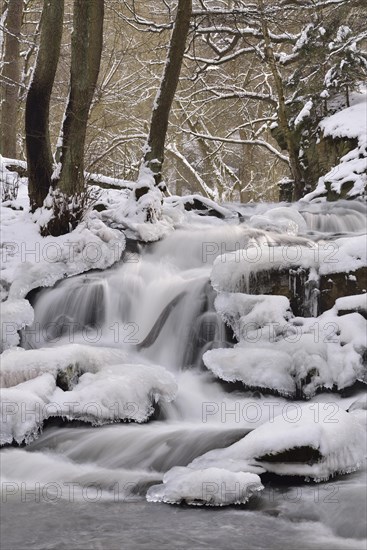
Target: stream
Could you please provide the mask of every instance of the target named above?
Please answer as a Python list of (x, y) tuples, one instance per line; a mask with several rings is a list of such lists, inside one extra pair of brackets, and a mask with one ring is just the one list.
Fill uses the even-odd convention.
[[(265, 490), (244, 505), (216, 508), (167, 505), (146, 502), (145, 493), (150, 486), (161, 482), (163, 474), (174, 466), (185, 466), (195, 458), (212, 449), (227, 447), (269, 419), (269, 401), (279, 412), (288, 400), (284, 397), (250, 391), (220, 381), (203, 365), (202, 356), (208, 349), (230, 347), (234, 344), (233, 335), (214, 309), (215, 292), (210, 285), (210, 274), (215, 256), (245, 246), (250, 236), (256, 240), (262, 216), (269, 205), (240, 205), (241, 219), (225, 220), (198, 216), (160, 242), (127, 254), (121, 263), (103, 272), (91, 272), (60, 281), (54, 288), (41, 290), (34, 298), (35, 324), (42, 330), (23, 330), (21, 345), (27, 349), (73, 344), (124, 349), (134, 363), (162, 365), (173, 374), (178, 384), (178, 392), (174, 401), (157, 405), (153, 418), (147, 423), (119, 423), (93, 427), (81, 422), (52, 421), (48, 423), (40, 436), (27, 447), (6, 447), (0, 455), (3, 480), (17, 487), (3, 498), (1, 519), (7, 529), (1, 529), (2, 549), (164, 549), (178, 548), (306, 550), (339, 550), (365, 549), (366, 471), (362, 470), (321, 484), (268, 475), (263, 480)], [(362, 202), (341, 202), (337, 205), (302, 205), (295, 214), (303, 216), (306, 228), (302, 236), (312, 240), (358, 235), (365, 230), (365, 211)], [(338, 394), (323, 392), (314, 397), (315, 402), (336, 402), (345, 409), (362, 394), (359, 386), (355, 391)], [(270, 223), (269, 237), (282, 244), (296, 242), (297, 236), (274, 231)], [(253, 403), (261, 413), (253, 415)], [(249, 228), (249, 219), (256, 220)]]

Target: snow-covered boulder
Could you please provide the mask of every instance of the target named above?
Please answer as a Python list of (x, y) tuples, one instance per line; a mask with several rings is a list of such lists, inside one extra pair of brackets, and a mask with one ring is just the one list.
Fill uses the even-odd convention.
[(250, 498), (250, 497), (263, 489), (259, 475), (242, 472), (233, 472), (220, 468), (213, 467), (205, 469), (195, 470), (183, 467), (175, 467), (164, 475), (162, 484), (150, 487), (147, 493), (147, 500), (150, 502), (162, 502), (170, 504), (185, 504), (197, 506), (224, 506), (234, 504), (245, 504)]
[[(331, 310), (318, 317), (301, 318), (293, 316), (289, 308), (289, 300), (283, 296), (252, 295), (222, 292), (218, 294), (215, 303), (216, 309), (223, 319), (232, 329), (239, 343), (230, 349), (213, 349), (206, 352), (203, 357), (204, 364), (217, 377), (228, 382), (242, 382), (246, 388), (258, 389), (290, 397), (301, 397), (310, 398), (321, 389), (340, 390), (353, 385), (357, 380), (367, 381), (367, 369), (363, 359), (367, 344), (367, 322), (361, 314), (356, 312), (338, 316), (339, 308), (338, 304)], [(360, 303), (360, 299), (351, 299), (349, 304)]]
[(13, 387), (0, 389), (1, 410), (0, 427), (0, 445), (29, 443), (37, 436), (44, 422), (48, 415), (47, 410), (48, 404), (52, 401), (52, 397), (55, 390), (55, 378), (50, 374), (44, 374), (36, 378), (21, 383)]
[(295, 208), (289, 207), (278, 207), (267, 211), (259, 216), (259, 214), (255, 215), (250, 218), (250, 225), (253, 227), (260, 228), (269, 231), (273, 231), (290, 235), (297, 235), (301, 233), (306, 233), (307, 229), (307, 225), (304, 218)]
[(59, 376), (67, 376), (69, 381), (67, 385), (72, 386), (73, 381), (81, 374), (88, 372), (97, 372), (99, 368), (106, 364), (109, 365), (120, 364), (126, 361), (127, 356), (126, 352), (117, 349), (77, 344), (70, 344), (49, 348), (44, 348), (28, 350), (21, 348), (15, 348), (8, 350), (3, 354), (0, 368), (0, 387), (11, 387), (26, 381), (37, 377), (45, 373), (51, 374), (55, 379)]
[[(156, 404), (162, 401), (170, 402), (176, 396), (177, 386), (174, 378), (165, 368), (158, 366), (127, 363), (121, 364), (125, 354), (117, 350), (74, 345), (47, 349), (23, 351), (14, 350), (5, 353), (2, 369), (1, 412), (1, 444), (29, 442), (34, 439), (42, 428), (44, 421), (50, 418), (58, 418), (83, 421), (95, 425), (124, 421), (145, 422), (154, 413)], [(58, 387), (61, 375), (66, 383)]]
[(327, 195), (328, 200), (335, 200), (340, 197), (353, 198), (365, 193), (367, 181), (367, 142), (366, 125), (367, 109), (366, 92), (362, 93), (355, 93), (351, 95), (351, 106), (323, 119), (319, 125), (323, 138), (350, 143), (349, 151), (340, 158), (339, 164), (332, 167), (327, 174), (319, 179), (316, 189), (303, 198), (307, 201)]
[(28, 300), (24, 299), (15, 299), (13, 300), (8, 300), (2, 303), (1, 302), (0, 315), (1, 331), (0, 352), (9, 347), (18, 346), (20, 339), (18, 332), (26, 326), (32, 325), (34, 318), (34, 311)]
[(55, 411), (50, 413), (50, 416), (57, 416), (71, 420), (79, 420), (96, 425), (100, 425), (121, 420), (139, 422), (145, 422), (154, 413), (156, 404), (161, 401), (170, 402), (175, 396), (178, 387), (173, 377), (164, 367), (131, 364), (102, 367), (97, 373), (85, 373), (80, 377), (77, 385), (70, 391), (63, 392), (60, 388), (56, 389), (53, 398), (55, 405)]
[(251, 347), (237, 347), (230, 349), (215, 349), (207, 351), (203, 357), (204, 364), (216, 376), (224, 381), (233, 382), (241, 382), (248, 388), (254, 388), (274, 392), (283, 396), (294, 397), (296, 394), (296, 384), (294, 379), (291, 374), (292, 370), (292, 360), (289, 354), (283, 351), (269, 348), (267, 349)]
[(360, 468), (365, 458), (366, 442), (366, 434), (361, 422), (352, 415), (339, 408), (336, 403), (312, 403), (307, 405), (289, 404), (285, 406), (282, 413), (254, 430), (239, 441), (224, 449), (213, 450), (195, 459), (188, 467), (197, 470), (214, 467), (230, 469), (234, 471), (251, 471), (251, 467), (260, 467), (267, 471), (280, 475), (300, 476), (317, 481), (325, 480), (334, 475), (352, 472)]

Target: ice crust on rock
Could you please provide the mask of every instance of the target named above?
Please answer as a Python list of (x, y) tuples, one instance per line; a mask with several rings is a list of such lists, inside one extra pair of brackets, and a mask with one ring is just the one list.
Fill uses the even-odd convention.
[(219, 378), (231, 382), (241, 382), (247, 387), (272, 391), (285, 396), (292, 397), (300, 396), (310, 398), (321, 389), (334, 389), (341, 390), (352, 385), (358, 380), (367, 381), (367, 369), (363, 358), (367, 345), (367, 321), (358, 311), (338, 317), (339, 306), (355, 306), (362, 302), (363, 296), (343, 298), (330, 310), (317, 317), (302, 318), (293, 316), (287, 298), (282, 296), (252, 295), (238, 293), (220, 292), (215, 299), (215, 307), (222, 318), (232, 329), (239, 343), (232, 348), (218, 348), (207, 351), (203, 356), (204, 365)]
[(147, 500), (150, 502), (162, 502), (170, 504), (178, 504), (183, 503), (196, 506), (225, 506), (235, 504), (244, 504), (255, 494), (264, 488), (258, 475), (252, 473), (238, 472), (234, 472), (221, 468), (213, 467), (193, 470), (185, 467), (174, 467), (164, 475), (162, 484), (150, 487), (147, 493)]
[[(5, 353), (2, 368), (2, 381), (1, 398), (2, 404), (1, 427), (1, 444), (28, 443), (37, 436), (45, 420), (55, 417), (71, 420), (78, 420), (97, 425), (121, 421), (145, 422), (154, 412), (156, 403), (163, 401), (169, 402), (176, 396), (177, 385), (173, 376), (164, 367), (123, 362), (127, 355), (118, 350), (77, 345), (70, 345), (57, 348), (24, 351), (12, 350)], [(68, 382), (66, 390), (56, 386), (57, 378), (61, 373), (66, 376)]]
[(60, 416), (69, 420), (80, 420), (98, 425), (124, 420), (139, 422), (145, 422), (154, 412), (154, 405), (161, 400), (168, 402), (174, 398), (177, 390), (177, 386), (173, 376), (164, 367), (131, 364), (103, 367), (96, 373), (85, 373), (80, 377), (77, 385), (70, 391), (63, 392), (60, 388), (56, 388), (53, 398), (56, 404), (56, 416)]
[[(254, 430), (239, 441), (224, 449), (213, 450), (195, 459), (188, 467), (197, 470), (214, 467), (230, 469), (234, 471), (249, 471), (251, 466), (259, 466), (269, 472), (281, 475), (299, 476), (317, 481), (325, 480), (334, 475), (355, 471), (361, 467), (365, 458), (366, 440), (365, 427), (352, 415), (339, 408), (336, 403), (315, 403), (301, 405), (291, 404), (286, 414), (282, 413)], [(280, 453), (306, 447), (318, 451), (321, 456), (319, 460), (302, 462), (298, 461), (292, 461), (291, 456), (286, 461), (278, 460), (265, 461), (265, 458), (273, 455), (273, 459)]]
[(215, 260), (211, 274), (211, 282), (214, 289), (218, 291), (235, 292), (241, 291), (249, 285), (250, 276), (254, 276), (261, 271), (268, 271), (301, 267), (307, 269), (314, 269), (316, 273), (326, 275), (332, 273), (351, 272), (367, 265), (367, 235), (359, 235), (352, 238), (343, 238), (335, 239), (331, 245), (326, 242), (313, 243), (306, 241), (291, 241), (282, 245), (269, 242), (265, 239), (250, 242), (246, 248), (241, 249), (218, 256)]
[(107, 364), (111, 365), (123, 363), (127, 357), (127, 352), (112, 348), (95, 347), (79, 344), (69, 344), (64, 346), (26, 350), (22, 348), (15, 348), (8, 350), (3, 354), (0, 369), (0, 387), (11, 387), (46, 373), (52, 374), (54, 378), (61, 372), (70, 371), (70, 378), (75, 374), (82, 374), (85, 372), (96, 372), (102, 366)]
[(14, 442), (18, 444), (27, 443), (31, 442), (38, 434), (47, 416), (47, 406), (52, 401), (52, 397), (55, 390), (55, 380), (53, 376), (47, 373), (30, 380), (21, 383), (13, 387), (0, 389), (1, 410), (0, 429), (0, 445), (10, 444)]
[(289, 354), (283, 351), (270, 348), (266, 349), (260, 348), (236, 347), (232, 349), (216, 349), (207, 351), (203, 358), (205, 366), (219, 378), (225, 381), (232, 382), (240, 381), (248, 387), (259, 388), (266, 390), (271, 390), (285, 396), (294, 396), (296, 392), (296, 386), (294, 378), (291, 376), (292, 366), (292, 360)]
[(215, 308), (222, 318), (233, 330), (238, 340), (245, 338), (249, 331), (275, 323), (282, 327), (293, 316), (290, 309), (289, 299), (283, 296), (269, 295), (251, 295), (239, 293), (220, 292), (215, 299)]
[(32, 324), (34, 319), (34, 311), (28, 300), (24, 299), (16, 299), (12, 300), (8, 300), (2, 303), (0, 309), (0, 321), (2, 329), (2, 338), (0, 344), (0, 352), (10, 347), (18, 346), (20, 340), (18, 331), (27, 326)]
[(258, 228), (282, 233), (286, 233), (289, 235), (298, 235), (299, 233), (304, 234), (307, 230), (307, 225), (304, 218), (296, 209), (288, 207), (277, 207), (260, 214), (255, 215), (250, 218), (250, 226)]

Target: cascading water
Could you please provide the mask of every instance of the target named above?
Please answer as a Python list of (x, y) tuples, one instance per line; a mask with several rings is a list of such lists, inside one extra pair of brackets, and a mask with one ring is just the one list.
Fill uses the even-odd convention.
[(308, 229), (323, 233), (340, 234), (352, 232), (366, 232), (366, 220), (367, 212), (365, 203), (361, 201), (352, 201), (340, 200), (336, 203), (332, 203), (325, 202), (318, 204), (310, 204), (301, 206), (300, 211), (306, 221)]
[[(93, 428), (80, 425), (49, 426), (40, 437), (25, 449), (7, 449), (2, 455), (3, 477), (19, 482), (50, 483), (57, 481), (74, 485), (77, 492), (92, 484), (99, 484), (108, 494), (113, 495), (112, 504), (98, 504), (99, 519), (107, 522), (114, 517), (110, 508), (115, 502), (136, 501), (145, 507), (139, 516), (149, 523), (146, 512), (150, 507), (143, 499), (148, 486), (161, 480), (163, 473), (174, 466), (184, 466), (210, 449), (226, 447), (269, 418), (269, 402), (275, 398), (255, 392), (240, 392), (219, 382), (202, 366), (201, 356), (210, 348), (231, 346), (231, 335), (214, 308), (214, 293), (208, 281), (215, 256), (243, 247), (252, 239), (263, 239), (263, 232), (242, 224), (226, 223), (213, 220), (212, 224), (198, 224), (180, 230), (136, 256), (107, 271), (77, 276), (59, 283), (55, 288), (42, 290), (35, 300), (35, 325), (23, 333), (22, 345), (27, 348), (54, 346), (69, 342), (124, 349), (141, 362), (150, 362), (164, 366), (174, 374), (178, 383), (178, 393), (174, 402), (162, 405), (154, 420), (146, 424), (119, 424)], [(267, 548), (270, 540), (273, 548), (294, 548), (295, 540), (311, 530), (317, 531), (318, 548), (359, 548), (360, 544), (349, 530), (338, 529), (339, 515), (322, 506), (321, 520), (316, 527), (315, 511), (312, 507), (313, 487), (302, 485), (305, 500), (293, 507), (291, 499), (282, 498), (282, 487), (274, 484), (272, 500), (266, 498), (249, 510), (226, 512), (224, 522), (235, 526), (239, 514), (248, 523), (247, 540), (239, 540), (229, 533), (220, 533), (221, 547), (252, 548), (263, 539), (258, 548)], [(325, 232), (362, 231), (363, 204), (358, 203), (345, 217), (343, 209), (328, 211), (324, 205), (313, 207), (305, 206), (300, 209), (310, 231)], [(120, 541), (111, 539), (109, 544), (100, 543), (107, 535), (102, 527), (102, 536), (91, 536), (91, 545), (96, 541), (103, 547), (117, 548)], [(273, 516), (280, 514), (280, 543), (272, 541)], [(275, 233), (267, 236), (272, 242), (295, 242), (297, 237)], [(355, 474), (348, 488), (351, 492), (359, 490), (361, 474)], [(256, 402), (261, 414), (253, 417), (247, 408)], [(131, 541), (138, 532), (139, 518), (135, 519)], [(278, 396), (275, 407), (281, 408), (286, 401)], [(191, 542), (191, 548), (202, 546), (198, 538)], [(336, 486), (344, 491), (346, 482), (336, 482)], [(61, 515), (66, 514), (64, 504), (57, 507)], [(293, 522), (294, 518), (304, 521), (296, 527)], [(169, 548), (163, 538), (159, 547)], [(208, 404), (215, 404), (215, 408), (204, 408)], [(314, 548), (312, 543), (301, 548)]]

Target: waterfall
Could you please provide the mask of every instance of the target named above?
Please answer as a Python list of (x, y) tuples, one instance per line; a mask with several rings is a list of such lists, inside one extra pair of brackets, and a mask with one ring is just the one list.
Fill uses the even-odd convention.
[[(217, 256), (245, 248), (250, 242), (267, 243), (271, 246), (304, 243), (319, 233), (359, 233), (365, 228), (365, 205), (359, 202), (348, 203), (340, 201), (339, 205), (295, 205), (292, 217), (297, 220), (302, 215), (308, 228), (302, 237), (277, 231), (267, 231), (249, 225), (249, 219), (254, 213), (263, 216), (267, 205), (243, 208), (243, 222), (214, 220), (191, 224), (178, 229), (162, 241), (144, 248), (139, 255), (133, 255), (112, 268), (80, 275), (59, 282), (54, 288), (41, 290), (34, 298), (35, 322), (22, 332), (22, 346), (29, 349), (55, 347), (65, 344), (86, 344), (92, 348), (106, 347), (126, 351), (133, 367), (135, 363), (163, 366), (173, 374), (179, 388), (173, 402), (159, 404), (150, 422), (142, 424), (122, 423), (94, 428), (81, 422), (67, 423), (60, 421), (49, 424), (39, 438), (24, 449), (4, 449), (2, 456), (3, 477), (19, 483), (72, 484), (81, 492), (89, 485), (98, 484), (111, 501), (117, 502), (115, 488), (124, 502), (134, 498), (143, 503), (148, 486), (161, 482), (164, 473), (174, 466), (185, 466), (197, 457), (210, 450), (227, 447), (283, 410), (287, 403), (286, 398), (241, 388), (218, 379), (203, 365), (202, 356), (206, 351), (216, 348), (231, 348), (235, 344), (232, 332), (213, 307), (216, 294), (210, 283), (212, 265)], [(282, 514), (286, 533), (297, 515), (307, 522), (317, 511), (313, 503), (313, 487), (303, 487), (305, 501), (296, 505), (280, 500), (273, 503), (264, 500), (254, 506), (255, 514)], [(338, 532), (338, 514), (322, 506), (322, 530), (325, 525)], [(357, 473), (348, 489), (354, 494), (361, 483)], [(336, 534), (329, 546), (320, 544), (320, 548), (340, 548)], [(283, 488), (275, 484), (272, 490), (279, 497)], [(353, 537), (348, 530), (337, 536)], [(254, 528), (261, 532), (262, 519)], [(328, 396), (320, 398), (327, 402)], [(276, 214), (271, 221), (276, 223)]]

